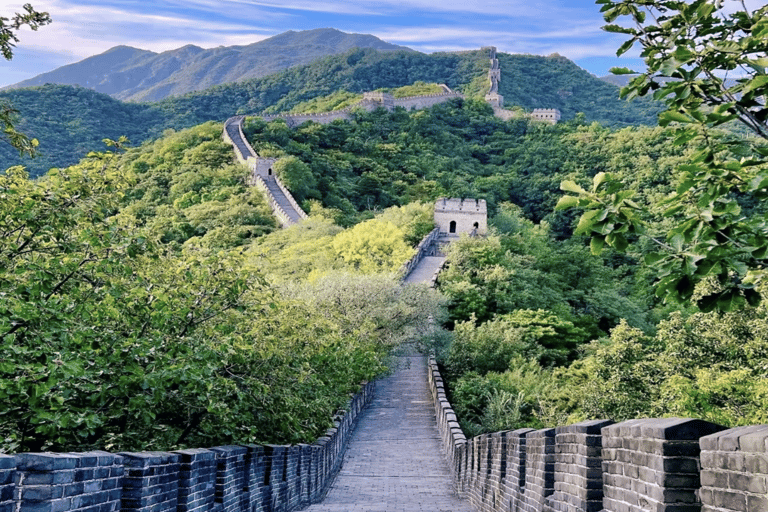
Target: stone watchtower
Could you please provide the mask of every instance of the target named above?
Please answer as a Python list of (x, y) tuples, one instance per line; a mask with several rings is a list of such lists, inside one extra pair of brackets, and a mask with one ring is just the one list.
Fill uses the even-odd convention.
[(387, 110), (392, 111), (395, 105), (394, 101), (394, 97), (390, 94), (379, 91), (374, 91), (372, 92), (365, 92), (364, 95), (363, 102), (374, 105), (383, 107)]
[(457, 236), (463, 232), (472, 236), (487, 234), (487, 208), (485, 200), (450, 198), (442, 198), (437, 200), (435, 204), (434, 217), (435, 224), (439, 228), (441, 236)]

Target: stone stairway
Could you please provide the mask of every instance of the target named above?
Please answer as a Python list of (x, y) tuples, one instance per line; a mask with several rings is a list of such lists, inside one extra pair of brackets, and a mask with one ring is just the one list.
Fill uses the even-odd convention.
[(283, 191), (278, 185), (274, 175), (264, 176), (264, 180), (269, 191), (275, 201), (283, 210), (288, 216), (292, 224), (298, 222), (302, 218), (285, 195)]
[(341, 469), (322, 503), (310, 506), (307, 512), (474, 512), (469, 503), (457, 497), (447, 463), (444, 457), (435, 417), (435, 412), (428, 386), (426, 357), (421, 355), (401, 356), (398, 369), (389, 377), (377, 382), (376, 393), (372, 403), (362, 414), (345, 454)]

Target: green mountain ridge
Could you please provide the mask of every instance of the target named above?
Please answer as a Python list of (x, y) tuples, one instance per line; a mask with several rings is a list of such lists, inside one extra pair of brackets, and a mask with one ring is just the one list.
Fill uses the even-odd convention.
[[(10, 102), (20, 113), (17, 125), (20, 130), (40, 141), (39, 159), (21, 158), (9, 145), (0, 145), (0, 160), (3, 168), (15, 165), (25, 165), (32, 176), (44, 174), (50, 168), (74, 164), (89, 151), (105, 149), (101, 139), (125, 135), (137, 145), (160, 134), (169, 127), (178, 130), (213, 120), (222, 121), (234, 115), (287, 112), (304, 102), (341, 91), (352, 93), (407, 86), (419, 81), (430, 83), (444, 83), (468, 97), (481, 98), (485, 94), (489, 62), (485, 51), (426, 54), (409, 51), (383, 52), (373, 49), (353, 49), (343, 54), (321, 58), (308, 65), (294, 67), (269, 76), (223, 85), (150, 104), (123, 102), (83, 87), (49, 85), (0, 92), (0, 99)], [(502, 70), (500, 89), (508, 108), (516, 105), (528, 110), (541, 107), (560, 108), (565, 122), (583, 111), (586, 121), (596, 121), (607, 126), (655, 124), (659, 106), (646, 100), (629, 103), (618, 99), (618, 89), (601, 81), (562, 57), (499, 54)]]
[(329, 28), (296, 32), (291, 31), (245, 46), (235, 46), (206, 49), (191, 45), (160, 53), (124, 46), (115, 47), (103, 53), (12, 85), (8, 89), (35, 86), (47, 84), (78, 85), (128, 101), (159, 101), (170, 96), (176, 96), (222, 84), (266, 76), (293, 66), (307, 64), (320, 57), (342, 53), (357, 47), (369, 47), (383, 51), (408, 49), (385, 42), (371, 35), (346, 33)]

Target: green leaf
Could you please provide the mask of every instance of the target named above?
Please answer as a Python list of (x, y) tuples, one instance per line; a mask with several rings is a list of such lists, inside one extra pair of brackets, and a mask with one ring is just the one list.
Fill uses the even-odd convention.
[(581, 217), (574, 233), (577, 234), (585, 234), (591, 231), (591, 229), (595, 222), (595, 217), (603, 210), (592, 210), (584, 213)]
[(609, 72), (615, 75), (619, 75), (638, 74), (637, 72), (628, 68), (624, 67), (613, 67), (611, 68), (610, 68)]
[(575, 181), (566, 180), (561, 182), (560, 188), (561, 190), (578, 194), (584, 195), (588, 192), (574, 182)]
[(756, 89), (768, 86), (768, 75), (760, 75), (747, 82), (742, 91), (743, 93), (747, 93), (755, 90)]
[(578, 206), (579, 200), (576, 196), (562, 196), (558, 202), (554, 210), (560, 210), (572, 208)]
[(613, 248), (619, 252), (625, 252), (629, 244), (623, 234), (614, 232), (606, 238), (607, 240)]
[(604, 247), (605, 243), (605, 238), (601, 236), (593, 236), (590, 243), (590, 250), (593, 255), (600, 255)]
[(600, 185), (610, 179), (610, 175), (604, 172), (597, 173), (593, 179), (593, 192), (596, 192), (600, 186)]
[(619, 56), (623, 55), (625, 53), (630, 49), (631, 49), (636, 39), (637, 38), (633, 38), (623, 43), (616, 52), (616, 55)]
[(688, 123), (692, 123), (694, 120), (689, 116), (680, 112), (670, 111), (666, 111), (659, 114), (659, 126), (668, 126), (671, 122)]

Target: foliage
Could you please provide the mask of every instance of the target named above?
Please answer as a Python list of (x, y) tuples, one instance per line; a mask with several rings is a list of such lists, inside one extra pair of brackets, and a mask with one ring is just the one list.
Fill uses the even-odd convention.
[(747, 308), (734, 312), (698, 312), (689, 316), (679, 313), (672, 314), (668, 320), (661, 322), (655, 336), (649, 336), (622, 323), (612, 331), (610, 339), (595, 345), (583, 359), (566, 370), (559, 370), (554, 375), (561, 390), (553, 395), (560, 409), (571, 414), (571, 420), (588, 418), (609, 417), (618, 420), (644, 416), (674, 416), (695, 417), (729, 426), (764, 423), (767, 400), (764, 378), (768, 363), (768, 344), (765, 338), (766, 308), (762, 304), (757, 308)]
[[(664, 240), (649, 236), (657, 246), (657, 252), (646, 257), (657, 276), (656, 294), (677, 301), (687, 301), (692, 297), (697, 284), (715, 276), (720, 285), (696, 302), (703, 311), (717, 310), (726, 311), (758, 303), (761, 297), (756, 288), (763, 275), (768, 236), (764, 211), (746, 212), (742, 205), (746, 201), (758, 205), (765, 195), (768, 149), (759, 138), (768, 139), (768, 110), (763, 99), (767, 91), (765, 48), (768, 37), (768, 6), (752, 12), (746, 9), (730, 12), (721, 1), (696, 0), (691, 3), (667, 1), (600, 0), (606, 21), (610, 23), (622, 16), (629, 16), (635, 26), (606, 25), (606, 30), (628, 34), (632, 37), (616, 52), (623, 54), (636, 42), (640, 43), (647, 70), (631, 81), (621, 94), (628, 97), (643, 96), (654, 90), (653, 96), (664, 101), (668, 109), (658, 117), (662, 126), (678, 123), (675, 144), (693, 143), (698, 149), (689, 162), (679, 167), (681, 179), (673, 194), (648, 209), (633, 201), (634, 191), (626, 188), (610, 173), (597, 173), (589, 191), (570, 181), (564, 181), (561, 188), (576, 195), (563, 197), (559, 208), (582, 207), (588, 210), (581, 216), (579, 232), (591, 235), (593, 251), (598, 253), (605, 244), (623, 252), (635, 235), (646, 234), (644, 220), (654, 216), (675, 220)], [(717, 136), (713, 129), (736, 119), (750, 129), (758, 139)], [(729, 82), (729, 75), (738, 71), (738, 76)], [(618, 73), (632, 73), (619, 68)]]
[(25, 25), (35, 31), (41, 26), (43, 26), (51, 22), (50, 15), (46, 12), (39, 12), (35, 11), (31, 4), (27, 3), (23, 7), (25, 13), (15, 13), (13, 18), (0, 17), (0, 52), (6, 60), (11, 60), (13, 56), (13, 49), (19, 40), (15, 33)]
[(307, 101), (299, 103), (290, 110), (290, 113), (320, 113), (341, 110), (357, 103), (363, 99), (363, 95), (358, 93), (352, 93), (345, 91), (338, 91), (326, 96), (313, 98)]
[[(48, 24), (51, 20), (48, 13), (35, 11), (31, 4), (27, 3), (23, 7), (26, 13), (15, 13), (12, 19), (0, 16), (0, 52), (6, 60), (12, 60), (15, 45), (19, 40), (16, 34), (19, 29), (26, 25), (31, 29), (36, 31), (39, 27)], [(16, 121), (15, 116), (19, 112), (10, 103), (4, 100), (0, 100), (0, 125), (3, 133), (0, 140), (4, 139), (13, 148), (18, 151), (20, 156), (26, 153), (33, 157), (38, 143), (37, 139), (31, 138), (16, 129), (14, 125)]]
[(587, 333), (570, 322), (544, 310), (517, 310), (511, 313), (498, 316), (478, 326), (472, 321), (457, 323), (454, 330), (455, 338), (449, 350), (446, 366), (450, 376), (457, 376), (469, 371), (473, 371), (483, 374), (490, 372), (502, 372), (508, 370), (511, 359), (520, 357), (538, 362), (543, 367), (564, 364), (575, 355), (575, 350), (578, 345), (587, 341)]
[(334, 238), (332, 245), (333, 249), (347, 265), (362, 273), (394, 272), (413, 255), (413, 249), (405, 243), (403, 231), (390, 222), (383, 222), (377, 219), (373, 219), (361, 223), (341, 233)]
[(18, 111), (16, 128), (40, 142), (35, 148), (35, 159), (27, 155), (21, 156), (10, 146), (0, 144), (0, 159), (6, 166), (23, 165), (32, 177), (42, 176), (51, 168), (62, 168), (76, 164), (91, 151), (105, 151), (104, 138), (116, 140), (123, 136), (133, 143), (138, 144), (148, 139), (160, 136), (167, 125), (162, 119), (160, 111), (155, 107), (144, 105), (123, 103), (85, 88), (49, 84), (32, 88), (0, 91), (0, 103), (10, 104)]
[(631, 263), (614, 265), (609, 258), (591, 256), (580, 240), (557, 241), (552, 238), (545, 224), (535, 225), (521, 216), (520, 210), (512, 205), (502, 205), (501, 211), (490, 223), (508, 232), (483, 239), (463, 239), (453, 243), (448, 249), (448, 267), (441, 273), (439, 286), (451, 299), (450, 311), (452, 320), (463, 321), (473, 316), (480, 323), (519, 310), (546, 310), (586, 331), (584, 336), (595, 337), (606, 332), (623, 318), (628, 318), (637, 328), (650, 329), (645, 311), (653, 305), (645, 302), (643, 282), (637, 283)]
[(246, 244), (252, 239), (275, 230), (276, 224), (270, 208), (259, 191), (246, 184), (247, 170), (243, 166), (232, 164), (232, 147), (221, 140), (221, 125), (208, 123), (178, 132), (169, 131), (163, 139), (128, 151), (124, 157), (124, 165), (132, 170), (139, 181), (128, 191), (127, 204), (121, 214), (133, 217), (138, 224), (157, 234), (163, 243), (183, 244), (214, 248), (227, 248)]
[(553, 382), (547, 371), (543, 370), (536, 362), (517, 357), (511, 360), (508, 369), (502, 372), (493, 372), (483, 375), (473, 372), (464, 373), (452, 388), (451, 402), (466, 436), (474, 436), (486, 432), (493, 432), (523, 428), (540, 428), (551, 422), (545, 401), (553, 389)]
[(403, 286), (392, 274), (363, 274), (347, 271), (328, 273), (314, 282), (298, 282), (283, 285), (282, 290), (286, 296), (300, 299), (330, 317), (341, 326), (344, 333), (370, 343), (388, 348), (395, 348), (404, 343), (423, 342), (445, 318), (445, 298), (438, 292), (424, 285)]
[[(194, 446), (256, 442), (281, 443), (310, 441), (327, 428), (332, 416), (359, 384), (385, 371), (392, 344), (421, 334), (427, 327), (426, 314), (438, 317), (442, 298), (424, 289), (402, 290), (394, 283), (357, 282), (349, 276), (319, 283), (310, 293), (289, 295), (271, 288), (259, 271), (248, 265), (240, 245), (275, 226), (260, 196), (244, 184), (244, 169), (229, 164), (232, 150), (220, 141), (220, 126), (210, 124), (176, 133), (126, 153), (94, 153), (76, 166), (52, 172), (34, 182), (18, 167), (0, 176), (0, 253), (5, 263), (0, 270), (0, 398), (6, 406), (0, 412), (2, 451), (173, 449)], [(341, 305), (366, 296), (366, 308), (356, 321), (341, 313)], [(256, 229), (252, 213), (268, 216), (269, 224)], [(249, 230), (248, 236), (227, 236), (231, 230)], [(370, 296), (360, 293), (361, 288), (376, 292)]]
[(380, 221), (392, 223), (404, 232), (404, 239), (407, 244), (415, 247), (428, 234), (434, 229), (434, 206), (429, 203), (420, 203), (414, 202), (401, 206), (394, 206), (384, 210), (375, 217)]

